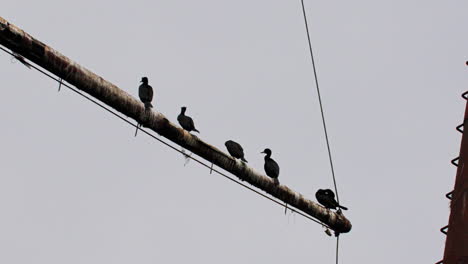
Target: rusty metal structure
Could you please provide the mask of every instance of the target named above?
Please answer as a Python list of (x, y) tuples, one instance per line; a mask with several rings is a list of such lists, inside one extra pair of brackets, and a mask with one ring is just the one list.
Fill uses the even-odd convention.
[[(467, 103), (465, 109), (464, 122), (455, 128), (462, 134), (462, 137), (459, 157), (455, 158), (450, 162), (457, 167), (457, 171), (454, 190), (446, 194), (446, 197), (451, 201), (450, 205), (451, 211), (448, 224), (440, 229), (443, 234), (447, 235), (443, 260), (436, 263), (437, 264), (468, 264), (468, 168), (465, 171), (465, 165), (468, 167), (468, 136), (465, 136), (464, 129), (468, 123), (468, 102)], [(461, 96), (468, 101), (468, 93), (468, 92), (466, 92)]]
[(133, 119), (144, 127), (153, 131), (206, 160), (237, 176), (240, 180), (244, 181), (262, 190), (289, 205), (317, 219), (338, 233), (345, 233), (350, 231), (352, 226), (349, 220), (341, 213), (333, 212), (308, 199), (284, 185), (276, 186), (272, 179), (256, 171), (245, 164), (237, 161), (229, 155), (203, 141), (198, 137), (187, 132), (172, 123), (161, 113), (154, 111), (147, 111), (142, 103), (118, 87), (68, 58), (4, 19), (0, 17), (0, 44), (14, 52), (33, 62), (62, 80), (67, 82), (101, 102), (128, 117)]

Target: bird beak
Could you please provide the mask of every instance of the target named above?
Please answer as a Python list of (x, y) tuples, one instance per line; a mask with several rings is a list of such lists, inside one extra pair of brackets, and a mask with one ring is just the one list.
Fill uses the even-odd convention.
[(266, 153), (263, 151), (261, 152), (259, 153)]

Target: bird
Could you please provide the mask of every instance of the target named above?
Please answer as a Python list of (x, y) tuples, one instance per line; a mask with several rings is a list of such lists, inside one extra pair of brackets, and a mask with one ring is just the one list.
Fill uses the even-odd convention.
[(247, 163), (247, 161), (244, 157), (244, 154), (242, 146), (236, 142), (232, 141), (233, 140), (229, 140), (225, 142), (225, 145), (230, 155), (235, 158), (240, 159), (245, 162)]
[(267, 175), (274, 180), (275, 185), (279, 185), (279, 180), (278, 180), (280, 168), (276, 161), (274, 161), (271, 157), (272, 152), (270, 149), (266, 148), (262, 153), (266, 154), (266, 156), (264, 158), (265, 162), (264, 165), (264, 169)]
[(140, 100), (144, 103), (145, 109), (148, 109), (153, 107), (151, 103), (151, 102), (153, 99), (153, 91), (152, 87), (148, 84), (148, 78), (146, 77), (142, 77), (141, 81), (142, 83), (139, 87), (139, 96)]
[(329, 209), (335, 209), (340, 208), (344, 210), (348, 210), (349, 209), (345, 207), (338, 204), (338, 203), (335, 199), (335, 195), (332, 190), (328, 189), (322, 190), (324, 189), (319, 189), (316, 193), (316, 198), (318, 202), (326, 208)]
[(192, 131), (200, 133), (196, 128), (195, 129), (194, 123), (191, 117), (185, 115), (186, 109), (188, 109), (184, 106), (185, 107), (181, 107), (181, 112), (178, 116), (177, 119), (182, 128), (187, 131), (190, 132)]

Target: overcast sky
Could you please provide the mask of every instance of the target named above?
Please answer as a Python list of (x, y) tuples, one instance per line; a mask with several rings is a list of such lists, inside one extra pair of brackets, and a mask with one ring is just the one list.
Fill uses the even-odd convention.
[[(133, 138), (134, 129), (67, 89), (57, 92), (58, 84), (33, 70), (29, 70), (0, 51), (1, 87), (0, 116), (0, 263), (18, 264), (169, 263), (334, 263), (335, 239), (325, 235), (321, 226), (296, 214), (285, 214), (282, 208), (192, 162), (185, 165), (182, 156), (142, 134)], [(331, 144), (341, 203), (351, 209), (345, 213), (353, 225), (352, 231), (340, 237), (340, 263), (434, 263), (442, 258), (445, 238), (438, 230), (447, 224), (450, 202), (443, 196), (453, 188), (456, 170), (449, 161), (458, 155), (461, 136), (454, 128), (462, 122), (465, 104), (460, 96), (468, 86), (468, 68), (463, 64), (468, 58), (467, 1), (404, 0), (384, 1), (358, 0), (354, 1), (305, 1)], [(15, 1), (2, 1), (1, 16), (50, 46), (135, 96), (141, 76), (147, 76), (155, 91), (155, 108), (174, 122), (181, 106), (188, 106), (187, 114), (193, 117), (202, 139), (222, 149), (226, 140), (233, 139), (243, 145), (249, 165), (262, 171), (263, 157), (259, 152), (269, 146), (281, 168), (280, 181), (313, 200), (316, 189), (333, 187), (302, 15), (300, 1), (253, 0), (223, 1), (206, 0), (192, 1)]]

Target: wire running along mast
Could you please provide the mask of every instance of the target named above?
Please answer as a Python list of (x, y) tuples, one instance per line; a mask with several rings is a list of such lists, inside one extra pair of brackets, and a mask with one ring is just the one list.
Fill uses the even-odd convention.
[[(126, 116), (134, 119), (139, 123), (163, 136), (214, 164), (232, 173), (238, 177), (261, 189), (276, 198), (289, 205), (289, 209), (322, 225), (327, 226), (340, 233), (349, 232), (351, 224), (344, 216), (326, 209), (307, 199), (283, 185), (272, 189), (273, 184), (270, 179), (257, 173), (246, 165), (240, 166), (228, 155), (202, 141), (197, 137), (185, 132), (171, 123), (161, 114), (156, 112), (146, 113), (141, 103), (131, 96), (110, 83), (40, 42), (0, 17), (0, 44), (25, 57), (59, 77), (57, 78), (36, 67), (35, 68), (49, 77), (79, 94), (131, 125), (135, 127), (138, 126), (103, 105), (108, 105)], [(284, 207), (284, 204), (242, 183), (238, 182), (225, 174), (194, 158), (190, 158), (215, 172), (270, 200)], [(141, 130), (145, 133), (176, 151), (181, 151), (144, 130)], [(82, 93), (81, 90), (103, 102), (99, 102)], [(74, 85), (77, 89), (71, 88), (65, 81)], [(299, 209), (299, 210), (292, 209), (291, 205)]]
[[(285, 208), (285, 210), (291, 210), (291, 211), (299, 214), (307, 219), (326, 227), (330, 227), (328, 225), (317, 220), (293, 208), (288, 207), (287, 204), (284, 204), (246, 185), (223, 173), (209, 165), (191, 156), (186, 154), (183, 150), (180, 150), (170, 144), (150, 133), (146, 130), (142, 128), (137, 124), (132, 123), (117, 113), (93, 99), (87, 96), (75, 88), (65, 83), (59, 78), (58, 79), (44, 71), (34, 65), (28, 63), (29, 67), (34, 69), (39, 72), (53, 80), (59, 83), (59, 92), (61, 86), (65, 86), (70, 90), (90, 101), (118, 118), (131, 126), (135, 127), (136, 129), (141, 131), (155, 140), (159, 142), (173, 150), (182, 154), (187, 158), (193, 160), (198, 163), (207, 168), (210, 169), (210, 175), (212, 171), (230, 180), (255, 193)], [(1, 50), (8, 54), (12, 55), (16, 59), (18, 59), (17, 55), (1, 47), (0, 48)]]

